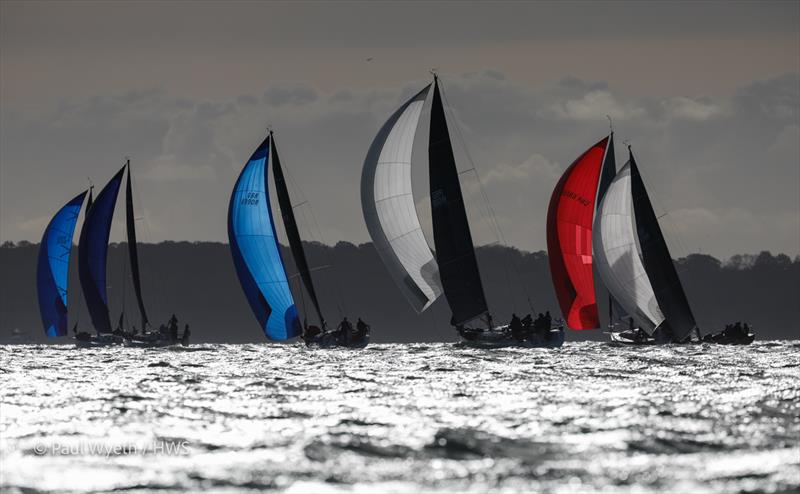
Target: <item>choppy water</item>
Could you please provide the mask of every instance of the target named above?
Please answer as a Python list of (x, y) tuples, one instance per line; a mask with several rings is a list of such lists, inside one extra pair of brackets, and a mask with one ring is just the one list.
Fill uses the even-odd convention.
[(0, 489), (7, 491), (128, 491), (271, 490), (290, 492), (584, 492), (776, 492), (800, 489), (800, 342), (767, 342), (745, 347), (712, 346), (623, 348), (594, 343), (567, 344), (561, 350), (511, 349), (489, 351), (461, 348), (448, 344), (372, 345), (363, 351), (306, 349), (296, 345), (206, 345), (189, 348), (140, 350), (122, 348), (79, 350), (65, 346), (0, 346), (0, 456)]

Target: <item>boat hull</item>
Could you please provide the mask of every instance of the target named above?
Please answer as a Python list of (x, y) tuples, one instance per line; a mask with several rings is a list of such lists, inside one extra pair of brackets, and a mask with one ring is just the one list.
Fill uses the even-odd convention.
[(726, 345), (749, 345), (754, 341), (755, 337), (754, 333), (749, 333), (746, 335), (734, 337), (729, 337), (721, 333), (706, 335), (702, 341), (704, 343), (708, 343)]
[(618, 345), (631, 346), (647, 346), (656, 344), (656, 340), (644, 332), (644, 336), (634, 336), (634, 333), (630, 331), (612, 331), (608, 333), (611, 343)]
[(494, 348), (516, 347), (529, 348), (557, 348), (562, 346), (564, 342), (564, 334), (563, 327), (554, 328), (547, 332), (545, 336), (538, 334), (533, 334), (523, 339), (519, 339), (512, 337), (510, 332), (507, 327), (500, 327), (490, 330), (460, 329), (459, 333), (462, 339), (461, 344), (468, 347), (489, 349)]
[(81, 348), (91, 348), (115, 346), (122, 345), (124, 340), (119, 336), (108, 334), (102, 334), (98, 335), (93, 335), (83, 338), (74, 337), (76, 347)]
[(361, 338), (357, 338), (351, 337), (346, 343), (340, 335), (334, 332), (329, 332), (305, 341), (305, 345), (310, 348), (321, 348), (325, 349), (332, 348), (347, 348), (360, 349), (364, 348), (369, 344), (370, 338), (369, 332)]

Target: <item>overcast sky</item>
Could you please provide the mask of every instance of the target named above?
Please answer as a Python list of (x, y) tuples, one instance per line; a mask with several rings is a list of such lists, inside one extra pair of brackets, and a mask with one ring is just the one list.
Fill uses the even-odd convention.
[[(607, 114), (614, 118), (619, 166), (626, 156), (622, 141), (630, 140), (675, 257), (699, 251), (721, 257), (767, 249), (797, 256), (800, 244), (800, 2), (485, 3), (298, 3), (0, 2), (0, 241), (37, 240), (54, 211), (86, 186), (88, 176), (101, 187), (129, 155), (132, 160), (143, 241), (196, 240), (227, 241), (226, 212), (231, 189), (244, 162), (263, 137), (267, 124), (274, 127), (282, 161), (306, 196), (326, 242), (369, 240), (360, 209), (359, 180), (365, 153), (380, 125), (406, 97), (430, 81), (429, 69), (438, 68), (463, 142), (458, 143), (461, 168), (469, 168), (464, 149), (472, 157), (507, 242), (525, 250), (545, 249), (545, 209), (560, 174), (582, 151), (608, 133)], [(470, 173), (463, 175), (477, 242), (495, 242)], [(429, 224), (425, 188), (417, 192), (422, 223)], [(117, 221), (111, 240), (121, 240), (124, 221)], [(424, 166), (417, 166), (414, 182), (428, 175)]]

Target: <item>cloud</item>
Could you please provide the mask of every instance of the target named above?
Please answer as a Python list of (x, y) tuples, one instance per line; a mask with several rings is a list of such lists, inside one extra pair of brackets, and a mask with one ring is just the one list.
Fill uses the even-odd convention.
[(317, 92), (312, 88), (304, 84), (294, 84), (289, 83), (285, 84), (278, 84), (270, 86), (264, 93), (263, 100), (268, 104), (275, 107), (279, 107), (288, 105), (295, 106), (311, 103), (318, 99)]
[(538, 153), (535, 153), (526, 160), (516, 165), (500, 164), (490, 169), (483, 177), (483, 182), (485, 185), (500, 184), (510, 182), (525, 182), (537, 179), (558, 179), (565, 169), (559, 163), (552, 161)]
[(645, 116), (645, 110), (632, 104), (627, 104), (619, 102), (610, 91), (597, 89), (591, 91), (576, 99), (570, 99), (553, 105), (549, 108), (550, 112), (558, 118), (569, 120), (587, 121), (596, 120), (602, 121), (608, 115), (614, 120), (626, 120)]
[(720, 106), (712, 103), (708, 101), (696, 100), (682, 96), (677, 96), (668, 99), (662, 102), (662, 106), (665, 110), (669, 118), (702, 121), (717, 117), (724, 113), (724, 109)]
[[(751, 83), (729, 97), (711, 100), (679, 94), (622, 98), (618, 89), (604, 82), (567, 78), (549, 85), (532, 85), (487, 71), (444, 77), (445, 92), (454, 117), (449, 120), (459, 170), (476, 164), (492, 208), (510, 244), (530, 251), (545, 248), (545, 216), (553, 187), (567, 165), (608, 131), (606, 113), (614, 117), (619, 141), (630, 137), (636, 144), (640, 165), (657, 210), (672, 212), (663, 220), (666, 227), (676, 224), (688, 244), (719, 256), (764, 249), (779, 251), (796, 248), (796, 220), (786, 219), (797, 211), (798, 123), (789, 109), (798, 104), (797, 90), (788, 83), (799, 79), (792, 75)], [(4, 238), (36, 240), (57, 201), (26, 201), (32, 190), (65, 200), (90, 176), (101, 184), (127, 153), (132, 155), (142, 201), (136, 205), (158, 229), (153, 240), (226, 240), (225, 219), (230, 190), (245, 160), (263, 137), (268, 123), (274, 126), (283, 164), (309, 201), (327, 242), (369, 240), (360, 209), (359, 183), (364, 154), (379, 127), (401, 103), (426, 83), (423, 79), (383, 88), (335, 87), (321, 92), (301, 82), (272, 85), (257, 96), (242, 94), (216, 100), (190, 99), (156, 90), (119, 93), (65, 103), (55, 114), (41, 117), (4, 112), (2, 143), (2, 212)], [(478, 244), (496, 239), (473, 174), (463, 174), (463, 187)], [(422, 227), (428, 232), (430, 216), (426, 183), (414, 183)], [(426, 156), (426, 125), (421, 125), (415, 160)], [(58, 150), (59, 167), (52, 166), (52, 154), (29, 152), (42, 146)], [(427, 177), (426, 157), (413, 172), (415, 182)], [(623, 149), (617, 144), (618, 167), (624, 158)]]

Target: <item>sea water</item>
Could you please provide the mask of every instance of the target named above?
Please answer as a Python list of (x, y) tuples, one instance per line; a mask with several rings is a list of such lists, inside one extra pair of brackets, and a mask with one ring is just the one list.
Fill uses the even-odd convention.
[(171, 491), (386, 492), (408, 493), (429, 492), (782, 492), (800, 489), (800, 342), (760, 342), (744, 347), (707, 345), (625, 348), (599, 343), (566, 343), (562, 349), (471, 349), (452, 344), (371, 345), (364, 350), (315, 350), (296, 345), (195, 345), (185, 348), (143, 349), (21, 345), (0, 347), (0, 490), (7, 492)]

